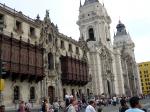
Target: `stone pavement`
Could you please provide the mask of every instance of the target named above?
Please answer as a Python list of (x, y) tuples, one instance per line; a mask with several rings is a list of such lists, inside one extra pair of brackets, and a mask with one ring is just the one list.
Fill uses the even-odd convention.
[[(106, 106), (102, 106), (102, 112), (119, 112), (119, 108), (120, 104), (115, 105), (117, 106), (110, 105)], [(140, 101), (144, 108), (148, 110), (147, 112), (150, 112), (150, 99), (142, 99), (144, 100), (140, 100)], [(80, 111), (83, 112), (85, 112), (85, 110)], [(129, 104), (128, 105), (129, 107)]]
[[(103, 108), (103, 112), (120, 112), (118, 111), (119, 109), (120, 104), (119, 106), (119, 104), (115, 106), (111, 105), (103, 107), (101, 108)], [(140, 102), (143, 106), (145, 108), (149, 111), (147, 112), (150, 112), (150, 99), (142, 99), (144, 100), (140, 100)], [(129, 104), (128, 103), (128, 105), (129, 105)]]

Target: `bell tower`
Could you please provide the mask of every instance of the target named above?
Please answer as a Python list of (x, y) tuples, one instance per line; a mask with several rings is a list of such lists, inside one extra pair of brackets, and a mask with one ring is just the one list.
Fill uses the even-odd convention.
[(92, 85), (91, 91), (92, 89), (93, 94), (98, 95), (105, 93), (106, 96), (112, 96), (114, 92), (115, 94), (114, 84), (115, 78), (114, 80), (113, 61), (112, 52), (113, 48), (111, 42), (110, 31), (110, 27), (111, 19), (107, 13), (107, 12), (104, 6), (97, 0), (85, 0), (84, 4), (82, 5), (80, 1), (79, 15), (77, 23), (79, 25), (80, 35), (80, 40), (84, 40), (84, 42), (86, 42), (89, 49), (88, 56), (89, 70), (90, 68), (92, 78), (91, 85), (89, 83), (89, 88)]
[(85, 0), (84, 4), (82, 5), (80, 2), (79, 15), (77, 23), (79, 25), (80, 35), (80, 39), (83, 35), (85, 41), (89, 42), (90, 41), (98, 42), (100, 41), (105, 45), (110, 44), (111, 39), (110, 36), (110, 26), (111, 20), (110, 16), (108, 16), (107, 12), (104, 6), (97, 0)]

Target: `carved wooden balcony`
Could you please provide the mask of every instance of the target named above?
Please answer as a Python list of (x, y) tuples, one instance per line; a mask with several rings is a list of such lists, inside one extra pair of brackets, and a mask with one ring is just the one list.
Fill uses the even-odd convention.
[(30, 44), (29, 40), (28, 42), (26, 42), (22, 41), (22, 38), (20, 36), (20, 40), (18, 40), (12, 37), (13, 35), (11, 37), (5, 36), (7, 35), (0, 34), (0, 48), (2, 52), (0, 54), (2, 61), (6, 62), (5, 63), (5, 68), (6, 74), (2, 75), (3, 78), (9, 78), (9, 77), (13, 80), (20, 79), (20, 81), (28, 80), (29, 81), (35, 81), (37, 82), (43, 79), (44, 78), (43, 63), (43, 49), (39, 47), (36, 45)]

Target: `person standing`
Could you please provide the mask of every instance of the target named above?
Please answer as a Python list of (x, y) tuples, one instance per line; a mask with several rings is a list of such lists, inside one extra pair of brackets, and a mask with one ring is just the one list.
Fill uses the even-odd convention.
[(5, 105), (1, 105), (0, 108), (0, 112), (5, 112)]
[(66, 92), (65, 99), (65, 104), (67, 108), (70, 103), (69, 96)]
[(59, 112), (59, 104), (56, 98), (53, 104), (54, 110), (54, 112)]
[(25, 108), (26, 112), (31, 112), (32, 106), (30, 102), (32, 101), (30, 99), (28, 103), (26, 103)]
[(25, 112), (25, 105), (24, 101), (21, 101), (19, 105), (19, 107), (18, 112)]
[(144, 112), (141, 107), (142, 107), (140, 103), (139, 102), (139, 98), (135, 96), (133, 97), (131, 97), (129, 101), (131, 108), (125, 111), (126, 112)]
[(89, 103), (89, 104), (86, 108), (85, 112), (96, 112), (95, 108), (96, 106), (96, 102), (94, 100), (90, 100)]
[(67, 112), (76, 112), (76, 108), (75, 108), (77, 104), (77, 102), (75, 98), (71, 98), (73, 99), (70, 99), (70, 103), (68, 107), (66, 108)]
[(117, 101), (117, 97), (115, 95), (113, 98), (113, 105), (116, 106)]
[(50, 112), (50, 106), (47, 99), (44, 99), (44, 101), (42, 105), (42, 112)]
[(119, 112), (125, 112), (128, 108), (129, 110), (128, 104), (127, 106), (125, 98), (122, 98), (120, 101), (121, 107), (119, 108)]

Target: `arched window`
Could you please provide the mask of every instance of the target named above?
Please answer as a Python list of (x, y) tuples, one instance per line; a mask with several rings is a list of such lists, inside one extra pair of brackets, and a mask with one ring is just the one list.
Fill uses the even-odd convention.
[(48, 69), (52, 70), (53, 68), (54, 70), (54, 61), (52, 53), (48, 53)]
[(20, 98), (20, 91), (19, 86), (15, 86), (14, 89), (14, 100), (19, 100)]
[(32, 87), (30, 89), (30, 99), (35, 99), (35, 89), (36, 88)]
[(48, 38), (49, 42), (52, 42), (52, 38), (51, 34), (48, 34)]
[(93, 28), (90, 28), (88, 32), (89, 33), (89, 37), (88, 41), (95, 41), (94, 32)]

